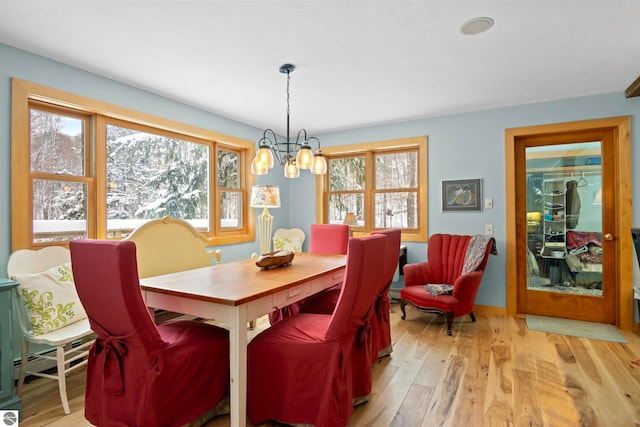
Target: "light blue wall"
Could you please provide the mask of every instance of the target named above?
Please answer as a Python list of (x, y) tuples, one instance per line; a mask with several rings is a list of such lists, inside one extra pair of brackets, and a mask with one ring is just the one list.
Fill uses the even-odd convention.
[[(13, 77), (110, 103), (197, 126), (252, 141), (257, 141), (262, 134), (262, 130), (183, 104), (84, 71), (76, 68), (0, 44), (0, 276), (4, 276), (6, 271), (6, 262), (11, 250), (11, 176), (10, 171), (11, 143), (11, 78)], [(258, 251), (258, 244), (253, 242), (225, 247), (223, 253), (223, 261), (229, 261), (248, 257), (253, 252)], [(288, 193), (284, 175), (272, 172), (266, 177), (257, 177), (256, 183), (260, 184), (267, 183), (280, 185), (285, 197)], [(274, 229), (289, 223), (288, 210), (281, 209), (274, 213)]]
[[(490, 258), (476, 302), (481, 305), (506, 307), (506, 232), (505, 225), (506, 217), (504, 135), (505, 129), (519, 127), (619, 116), (632, 116), (633, 176), (635, 182), (639, 175), (640, 155), (640, 98), (626, 99), (621, 92), (476, 112), (417, 120), (390, 125), (386, 125), (318, 135), (324, 146), (329, 146), (382, 140), (422, 135), (428, 135), (428, 154), (429, 206), (428, 210), (429, 234), (444, 232), (468, 234), (484, 234), (485, 224), (493, 224), (499, 255)], [(441, 212), (441, 180), (483, 178), (483, 197), (493, 198), (493, 209), (476, 212)], [(301, 185), (292, 190), (292, 198), (305, 199), (296, 212), (291, 214), (291, 221), (296, 221), (297, 216), (312, 217), (315, 205), (311, 201), (312, 195), (306, 195)], [(426, 243), (408, 243), (408, 263), (426, 260)], [(633, 223), (640, 226), (640, 209), (634, 208)], [(634, 283), (638, 284), (639, 276), (637, 263), (634, 257)], [(634, 199), (640, 200), (640, 184), (634, 187)]]
[[(506, 307), (505, 213), (504, 130), (508, 128), (618, 116), (632, 116), (633, 165), (640, 165), (639, 129), (640, 98), (625, 99), (621, 92), (456, 115), (452, 115), (318, 135), (323, 147), (423, 135), (428, 135), (428, 176), (430, 189), (428, 215), (430, 234), (438, 232), (483, 233), (485, 224), (493, 224), (500, 255), (490, 259), (476, 303), (484, 305)], [(253, 141), (257, 141), (263, 132), (259, 129), (234, 121), (37, 56), (0, 44), (0, 271), (6, 271), (6, 260), (10, 252), (10, 104), (11, 100), (10, 79), (14, 77), (82, 95)], [(308, 231), (309, 225), (315, 221), (315, 177), (306, 171), (301, 172), (300, 179), (290, 181), (283, 178), (281, 170), (276, 168), (265, 177), (258, 177), (257, 183), (277, 184), (281, 186), (282, 208), (269, 211), (274, 215), (274, 229), (281, 227), (298, 227)], [(479, 212), (441, 213), (440, 188), (442, 179), (483, 178), (484, 197), (493, 197), (494, 209)], [(223, 248), (223, 261), (245, 258), (259, 246), (255, 243), (230, 245)], [(409, 263), (426, 259), (426, 243), (408, 243)], [(640, 225), (640, 209), (634, 210), (634, 224)], [(640, 200), (640, 184), (634, 188), (634, 198)], [(639, 277), (637, 264), (634, 259), (635, 284)], [(634, 182), (639, 173), (637, 166), (634, 170)]]

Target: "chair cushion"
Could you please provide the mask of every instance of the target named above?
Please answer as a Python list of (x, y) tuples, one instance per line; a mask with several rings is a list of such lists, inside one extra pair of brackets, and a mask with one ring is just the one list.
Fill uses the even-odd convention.
[(459, 301), (452, 295), (440, 295), (436, 297), (427, 292), (423, 286), (409, 286), (401, 289), (401, 299), (410, 302), (416, 306), (421, 307), (437, 309), (443, 311), (452, 311), (456, 314), (459, 310)]
[(52, 268), (40, 273), (15, 275), (11, 278), (19, 283), (20, 299), (27, 314), (34, 334), (39, 335), (53, 331), (86, 318), (88, 318), (76, 292), (70, 262)]

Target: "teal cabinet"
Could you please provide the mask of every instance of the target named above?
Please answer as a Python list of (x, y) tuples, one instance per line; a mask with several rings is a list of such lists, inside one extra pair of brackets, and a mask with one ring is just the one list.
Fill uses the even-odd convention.
[(19, 283), (9, 280), (0, 278), (0, 410), (21, 410), (21, 399), (15, 395), (14, 368), (13, 335), (14, 328), (12, 324), (14, 320), (15, 298), (14, 299), (15, 288)]

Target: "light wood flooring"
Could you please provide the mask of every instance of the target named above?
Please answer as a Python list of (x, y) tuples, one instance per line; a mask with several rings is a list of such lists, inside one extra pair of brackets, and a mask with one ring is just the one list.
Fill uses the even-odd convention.
[[(477, 313), (478, 322), (472, 324), (468, 316), (455, 320), (453, 336), (448, 337), (442, 318), (407, 308), (407, 321), (400, 320), (400, 306), (393, 304), (391, 316), (394, 352), (374, 366), (374, 391), (368, 403), (356, 408), (348, 426), (550, 426), (554, 427), (595, 426), (640, 426), (640, 367), (630, 362), (640, 358), (640, 336), (633, 332), (622, 332), (629, 344), (623, 344), (528, 331), (524, 319)], [(72, 413), (65, 416), (60, 405), (56, 382), (38, 378), (25, 386), (21, 426), (89, 426), (83, 417), (84, 370), (68, 377), (68, 392)], [(229, 426), (229, 416), (222, 416), (207, 422), (208, 427)], [(259, 320), (255, 333), (268, 326), (264, 318)]]

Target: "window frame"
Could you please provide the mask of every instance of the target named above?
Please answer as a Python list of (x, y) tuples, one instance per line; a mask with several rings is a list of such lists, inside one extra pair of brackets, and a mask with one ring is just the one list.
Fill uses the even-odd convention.
[[(327, 147), (323, 147), (323, 153), (328, 160), (347, 156), (364, 155), (367, 162), (377, 153), (388, 151), (395, 152), (412, 149), (418, 149), (418, 180), (417, 201), (418, 225), (417, 229), (402, 229), (402, 241), (426, 242), (428, 234), (428, 174), (427, 151), (428, 140), (427, 136), (419, 136), (381, 141)], [(374, 214), (375, 194), (379, 192), (390, 192), (389, 189), (377, 190), (374, 187), (375, 180), (374, 169), (367, 167), (365, 173), (366, 187), (364, 191), (365, 215), (365, 227), (354, 227), (354, 235), (365, 235), (377, 230), (374, 226)], [(328, 223), (328, 200), (330, 176), (330, 170), (326, 175), (316, 176), (316, 194), (322, 195), (317, 199), (316, 214), (316, 223)]]
[[(55, 243), (33, 243), (33, 200), (34, 196), (33, 191), (33, 183), (38, 180), (47, 181), (70, 182), (78, 184), (83, 184), (87, 186), (87, 196), (86, 211), (85, 215), (87, 223), (87, 234), (92, 224), (88, 219), (95, 214), (95, 203), (91, 203), (94, 186), (94, 181), (91, 171), (91, 115), (83, 112), (65, 107), (52, 106), (51, 104), (34, 100), (29, 103), (29, 109), (27, 113), (29, 120), (29, 127), (28, 132), (29, 144), (27, 144), (27, 169), (28, 191), (29, 198), (24, 206), (28, 206), (28, 214), (31, 215), (31, 225), (29, 229), (29, 240), (33, 247), (39, 247), (51, 245)], [(60, 175), (48, 172), (34, 171), (31, 170), (31, 111), (32, 109), (39, 110), (51, 114), (65, 115), (66, 117), (70, 117), (84, 121), (86, 130), (84, 134), (83, 143), (83, 174), (70, 174)], [(13, 176), (14, 169), (12, 169), (12, 184), (18, 178)], [(16, 217), (12, 215), (12, 226), (13, 224), (13, 218), (19, 219), (25, 216)], [(12, 154), (14, 149), (12, 146)]]
[[(255, 224), (249, 208), (249, 197), (254, 178), (250, 172), (250, 162), (255, 152), (255, 144), (250, 141), (101, 101), (18, 79), (12, 77), (12, 169), (11, 202), (12, 224), (12, 251), (55, 245), (67, 246), (68, 242), (33, 243), (33, 210), (32, 183), (37, 174), (31, 173), (30, 130), (30, 109), (34, 107), (51, 112), (87, 118), (85, 142), (85, 175), (79, 180), (87, 185), (87, 234), (88, 238), (107, 239), (106, 196), (106, 132), (97, 131), (105, 128), (107, 123), (119, 122), (152, 129), (154, 133), (180, 137), (190, 142), (204, 143), (210, 147), (210, 180), (209, 231), (202, 232), (212, 246), (255, 241)], [(243, 209), (240, 217), (241, 227), (223, 231), (219, 225), (219, 193), (217, 175), (217, 149), (226, 149), (240, 154), (240, 190)]]

